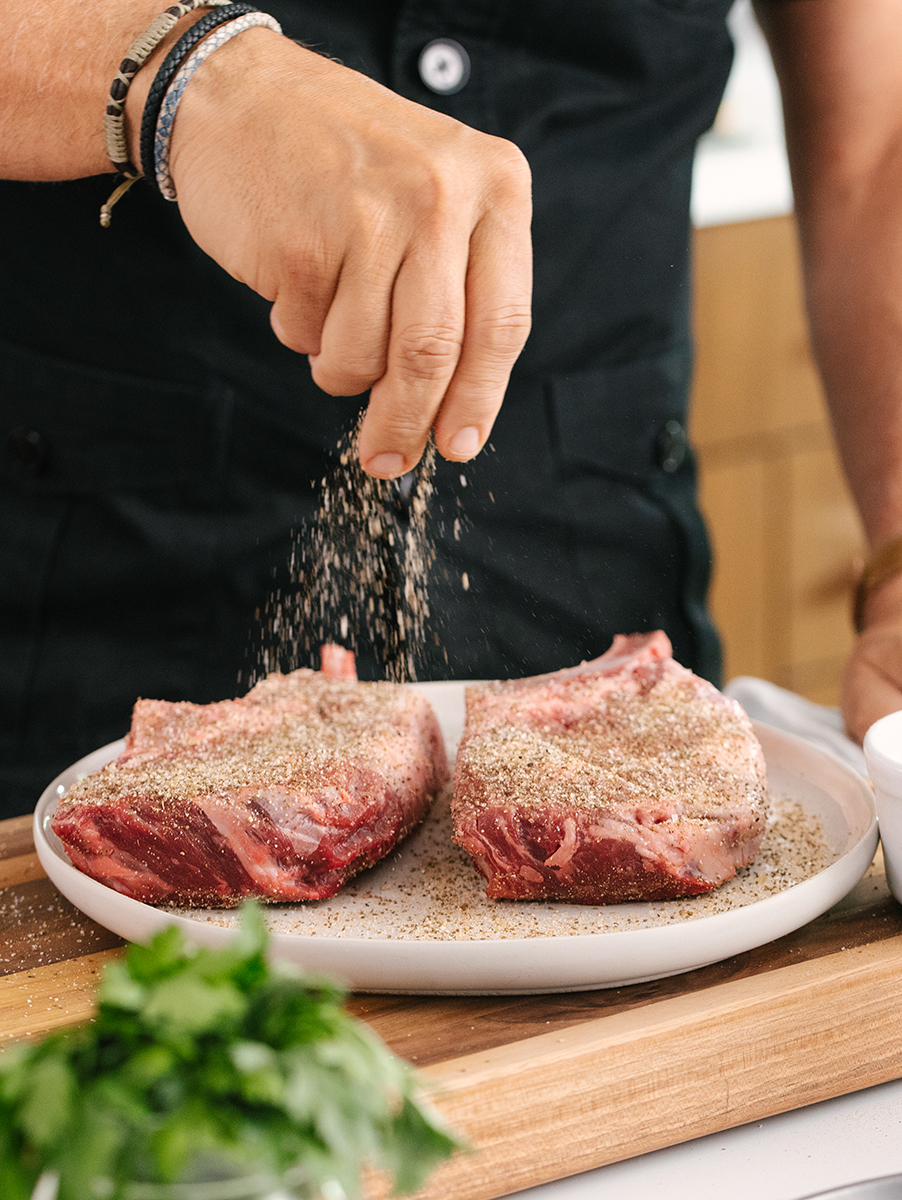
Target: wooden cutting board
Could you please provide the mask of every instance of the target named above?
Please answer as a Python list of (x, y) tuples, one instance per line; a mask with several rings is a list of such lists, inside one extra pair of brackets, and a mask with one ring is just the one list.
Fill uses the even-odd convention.
[[(359, 995), (351, 997), (350, 1008), (369, 1023), (396, 1052), (416, 1064), (437, 1088), (437, 1105), (474, 1148), (437, 1171), (423, 1195), (430, 1200), (487, 1200), (517, 1190), (902, 1076), (902, 908), (889, 896), (880, 855), (854, 892), (821, 918), (773, 944), (671, 979), (614, 989), (544, 996), (451, 998)], [(0, 822), (0, 1038), (31, 1036), (90, 1017), (98, 972), (123, 943), (77, 911), (47, 880), (34, 852), (30, 817)], [(377, 1181), (372, 1196), (386, 1194)]]

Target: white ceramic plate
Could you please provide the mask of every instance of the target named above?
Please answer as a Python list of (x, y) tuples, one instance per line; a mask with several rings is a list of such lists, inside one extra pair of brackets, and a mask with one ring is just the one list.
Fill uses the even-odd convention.
[[(875, 805), (869, 783), (837, 759), (788, 734), (756, 724), (765, 754), (776, 815), (756, 862), (716, 892), (689, 900), (596, 907), (547, 902), (490, 902), (466, 855), (451, 843), (447, 799), (438, 801), (426, 823), (386, 859), (354, 879), (332, 900), (267, 908), (275, 954), (344, 979), (354, 990), (430, 994), (513, 994), (578, 990), (625, 985), (688, 971), (762, 945), (798, 928), (828, 910), (855, 886), (872, 860), (877, 844)], [(35, 811), (34, 830), (37, 852), (48, 876), (76, 907), (105, 927), (130, 940), (144, 941), (165, 925), (176, 921), (196, 942), (213, 946), (227, 939), (238, 918), (234, 910), (171, 910), (156, 908), (125, 897), (74, 869), (49, 825), (59, 797), (79, 777), (99, 768), (122, 750), (116, 742), (75, 763), (45, 790)], [(418, 685), (433, 701), (452, 754), (463, 726), (463, 683), (426, 683)]]

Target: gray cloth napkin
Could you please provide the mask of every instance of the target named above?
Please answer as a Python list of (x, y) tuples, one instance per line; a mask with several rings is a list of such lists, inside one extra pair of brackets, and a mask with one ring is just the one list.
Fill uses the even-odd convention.
[(760, 678), (741, 676), (731, 680), (723, 690), (740, 704), (750, 717), (792, 733), (829, 752), (867, 778), (867, 771), (863, 752), (859, 746), (846, 735), (839, 709), (816, 704), (798, 695)]

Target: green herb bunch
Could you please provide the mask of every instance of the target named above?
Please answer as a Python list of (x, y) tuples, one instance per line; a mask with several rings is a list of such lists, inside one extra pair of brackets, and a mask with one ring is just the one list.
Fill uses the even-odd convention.
[(5, 1200), (29, 1200), (39, 1175), (50, 1170), (59, 1176), (59, 1200), (125, 1200), (136, 1181), (170, 1184), (204, 1161), (294, 1184), (289, 1196), (360, 1197), (362, 1172), (368, 1165), (391, 1172), (397, 1192), (411, 1192), (460, 1144), (423, 1102), (413, 1071), (343, 1007), (344, 992), (332, 983), (306, 976), (290, 966), (266, 960), (267, 931), (258, 906), (246, 906), (239, 931), (224, 949), (196, 949), (172, 925), (145, 946), (131, 944), (123, 958), (107, 966), (98, 990), (97, 1018), (87, 1025), (13, 1047), (0, 1057), (0, 1195)]

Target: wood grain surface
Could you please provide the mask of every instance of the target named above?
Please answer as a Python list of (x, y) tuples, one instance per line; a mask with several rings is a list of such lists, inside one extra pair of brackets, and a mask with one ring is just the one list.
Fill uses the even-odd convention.
[(859, 561), (866, 557), (866, 542), (839, 462), (820, 380), (809, 342), (795, 217), (788, 215), (697, 229), (693, 234), (693, 307), (697, 352), (690, 409), (690, 434), (698, 453), (701, 504), (715, 551), (710, 604), (724, 643), (724, 678), (747, 674), (768, 679), (822, 704), (838, 704), (842, 671), (855, 639), (849, 616)]
[[(772, 944), (685, 975), (629, 987), (539, 996), (477, 997), (351, 996), (349, 1006), (437, 1087), (436, 1105), (471, 1141), (472, 1150), (438, 1170), (423, 1195), (431, 1200), (481, 1200), (902, 1076), (902, 909), (889, 895), (879, 853), (867, 875), (847, 898), (819, 919)], [(80, 913), (47, 881), (34, 855), (29, 817), (0, 822), (0, 1038), (31, 1036), (91, 1017), (97, 973), (123, 942)], [(387, 1193), (377, 1180), (370, 1189), (374, 1199)]]

